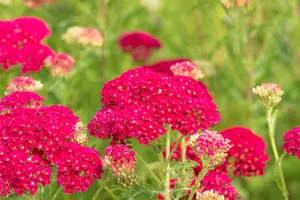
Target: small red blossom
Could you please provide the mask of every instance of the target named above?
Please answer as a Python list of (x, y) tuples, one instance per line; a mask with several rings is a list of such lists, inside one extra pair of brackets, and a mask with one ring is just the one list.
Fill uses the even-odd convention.
[(162, 46), (161, 42), (158, 39), (146, 32), (140, 31), (129, 31), (131, 32), (126, 32), (121, 35), (119, 39), (119, 45), (122, 51), (131, 54), (133, 60), (136, 61), (141, 61), (145, 62), (146, 61), (150, 58), (151, 54), (154, 49), (160, 49)]
[(152, 141), (165, 133), (164, 125), (170, 124), (172, 130), (177, 130), (183, 135), (192, 134), (196, 133), (199, 129), (204, 130), (216, 124), (220, 121), (220, 116), (216, 106), (205, 88), (196, 81), (188, 77), (180, 76), (170, 76), (154, 72), (142, 67), (124, 72), (120, 77), (106, 83), (101, 92), (103, 97), (102, 101), (105, 105), (96, 115), (88, 125), (88, 129), (91, 134), (97, 137), (104, 139), (112, 138), (114, 141), (118, 141), (136, 137), (140, 143), (147, 145)]
[(91, 148), (82, 146), (76, 142), (77, 126), (79, 119), (69, 108), (57, 105), (53, 106), (42, 106), (43, 98), (32, 92), (15, 92), (4, 97), (0, 102), (0, 185), (4, 187), (0, 191), (0, 196), (4, 195), (8, 195), (13, 192), (20, 195), (27, 191), (34, 195), (37, 191), (39, 185), (45, 186), (51, 183), (51, 177), (52, 173), (51, 166), (56, 165), (58, 169), (58, 183), (64, 187), (66, 193), (70, 193), (82, 191), (86, 191), (95, 179), (100, 179), (102, 172), (102, 166), (98, 151)]
[(65, 76), (69, 74), (72, 69), (75, 62), (74, 58), (71, 56), (67, 54), (63, 53), (55, 53), (54, 55), (49, 57), (45, 60), (45, 64), (48, 66), (50, 66), (52, 76), (59, 77)]
[(288, 154), (296, 156), (299, 160), (300, 158), (300, 126), (295, 128), (294, 128), (286, 133), (284, 137), (284, 145), (283, 143), (282, 149), (286, 151)]
[(48, 47), (41, 43), (41, 41), (50, 35), (50, 31), (48, 27), (45, 22), (37, 18), (33, 17), (21, 17), (8, 21), (0, 21), (0, 67), (6, 70), (14, 65), (19, 64), (21, 68), (21, 72), (24, 73), (38, 71), (40, 70), (44, 63), (44, 60), (49, 56), (53, 54), (53, 51)]
[(227, 170), (233, 169), (234, 175), (239, 176), (244, 176), (242, 175), (249, 176), (256, 175), (260, 176), (264, 174), (264, 168), (266, 167), (266, 163), (270, 157), (266, 153), (266, 144), (264, 140), (260, 137), (256, 135), (250, 130), (246, 128), (240, 127), (234, 127), (222, 131), (221, 133), (223, 136), (231, 141), (230, 144), (232, 146), (228, 152), (228, 157), (227, 162), (222, 166)]

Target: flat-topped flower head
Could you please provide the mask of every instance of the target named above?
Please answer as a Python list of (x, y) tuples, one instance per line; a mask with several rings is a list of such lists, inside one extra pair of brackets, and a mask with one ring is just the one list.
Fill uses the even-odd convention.
[(237, 176), (254, 176), (252, 175), (261, 176), (264, 174), (264, 170), (266, 166), (266, 162), (268, 161), (269, 157), (266, 153), (266, 144), (264, 140), (260, 136), (256, 135), (250, 130), (246, 128), (240, 127), (233, 127), (220, 132), (224, 137), (229, 139), (231, 147), (228, 153), (227, 161), (224, 163), (223, 167), (227, 170), (233, 170), (233, 174)]
[(34, 80), (32, 77), (28, 76), (17, 76), (9, 83), (6, 89), (6, 94), (12, 93), (16, 91), (25, 91), (34, 92), (38, 91), (42, 89), (43, 85), (40, 81)]
[(274, 83), (263, 83), (262, 85), (258, 86), (255, 88), (253, 88), (253, 94), (259, 97), (263, 103), (266, 107), (273, 107), (277, 105), (281, 100), (281, 98), (284, 93), (281, 89), (280, 86)]
[(166, 131), (165, 125), (171, 125), (171, 130), (178, 130), (182, 135), (195, 134), (199, 129), (204, 130), (216, 124), (220, 121), (220, 115), (215, 104), (204, 86), (189, 77), (181, 76), (169, 76), (161, 73), (157, 73), (142, 67), (124, 72), (120, 77), (106, 83), (101, 92), (103, 97), (101, 101), (105, 104), (88, 125), (88, 129), (91, 134), (102, 139), (107, 139), (111, 138), (115, 141), (123, 141), (130, 138), (137, 138), (140, 143), (148, 145), (150, 141), (156, 140), (160, 135), (164, 135)]
[(160, 73), (161, 73), (172, 76), (174, 75), (170, 68), (174, 65), (174, 64), (183, 62), (187, 61), (191, 61), (189, 59), (181, 58), (175, 58), (177, 59), (173, 59), (163, 60), (158, 62), (151, 65), (143, 66), (146, 68), (155, 72)]
[(24, 2), (25, 6), (32, 9), (36, 9), (42, 6), (43, 5), (48, 4), (55, 3), (56, 0), (24, 0)]
[(240, 7), (244, 7), (248, 5), (250, 1), (251, 0), (221, 0), (221, 3), (227, 8), (232, 8), (236, 6)]
[(286, 132), (285, 136), (284, 137), (284, 143), (282, 147), (282, 149), (286, 151), (288, 154), (296, 156), (299, 160), (300, 158), (300, 126), (295, 128), (294, 128), (291, 130)]
[(119, 41), (119, 45), (122, 51), (130, 54), (133, 60), (136, 61), (140, 61), (144, 62), (148, 60), (151, 56), (153, 50), (158, 49), (160, 49), (162, 46), (161, 42), (156, 38), (148, 33), (143, 31), (127, 31), (129, 32), (125, 32), (120, 36)]
[(35, 194), (39, 187), (51, 184), (52, 166), (57, 166), (57, 176), (58, 184), (64, 187), (65, 193), (72, 193), (82, 191), (86, 191), (92, 184), (95, 179), (100, 179), (103, 171), (99, 152), (91, 148), (82, 146), (78, 143), (74, 142), (78, 131), (76, 127), (79, 119), (71, 110), (66, 107), (57, 105), (51, 106), (43, 106), (41, 102), (43, 98), (32, 92), (15, 92), (4, 97), (0, 102), (0, 139), (0, 196), (9, 195), (13, 193), (21, 195), (27, 192), (31, 194)]
[(49, 56), (53, 55), (53, 51), (48, 47), (41, 43), (41, 41), (50, 35), (50, 31), (46, 23), (40, 19), (33, 17), (21, 17), (12, 20), (6, 21), (0, 21), (0, 67), (5, 70), (8, 70), (9, 68), (19, 64), (21, 69), (21, 73), (34, 72), (39, 71), (44, 64), (44, 60)]
[(173, 65), (170, 68), (174, 75), (181, 76), (187, 76), (192, 78), (196, 80), (200, 80), (205, 76), (203, 72), (198, 68), (196, 64), (188, 61), (184, 61), (186, 62), (180, 62)]
[(191, 135), (190, 139), (189, 144), (194, 150), (196, 154), (200, 159), (203, 165), (205, 165), (207, 168), (212, 169), (221, 164), (224, 163), (225, 160), (227, 156), (227, 153), (230, 148), (229, 140), (224, 138), (223, 136), (215, 131), (211, 131), (207, 130), (200, 134)]
[(127, 188), (131, 188), (137, 184), (138, 180), (138, 179), (134, 172), (136, 164), (135, 153), (132, 149), (131, 147), (121, 144), (114, 144), (105, 148), (105, 155), (102, 161), (104, 167), (109, 169), (113, 172), (116, 177), (116, 181), (122, 186)]
[(63, 53), (57, 53), (49, 57), (45, 60), (45, 65), (49, 66), (51, 70), (51, 75), (55, 77), (60, 77), (67, 76), (71, 71), (74, 65), (75, 61), (73, 57), (67, 54)]
[(196, 199), (197, 200), (226, 200), (226, 198), (222, 195), (219, 194), (213, 190), (206, 190), (208, 191), (201, 192), (197, 192)]
[(65, 42), (70, 43), (75, 43), (79, 44), (83, 46), (91, 46), (96, 48), (102, 46), (104, 41), (103, 35), (99, 30), (92, 28), (76, 26), (75, 26), (68, 28), (66, 32), (64, 33), (62, 37)]

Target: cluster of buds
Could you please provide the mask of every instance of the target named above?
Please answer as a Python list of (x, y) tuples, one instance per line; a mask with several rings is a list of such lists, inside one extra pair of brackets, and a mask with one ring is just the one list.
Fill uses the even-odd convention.
[(280, 86), (274, 83), (263, 83), (262, 85), (258, 86), (255, 88), (253, 88), (253, 94), (259, 97), (263, 103), (266, 107), (273, 107), (277, 105), (281, 100), (281, 98), (284, 93), (281, 89)]
[(192, 135), (189, 142), (190, 146), (193, 148), (197, 155), (200, 159), (204, 167), (209, 168), (207, 169), (212, 169), (221, 164), (224, 163), (226, 158), (228, 154), (227, 153), (230, 148), (231, 148), (230, 141), (231, 140), (226, 139), (220, 134), (219, 134), (215, 131), (211, 131), (207, 130), (200, 134), (198, 134)]
[(77, 43), (83, 46), (101, 47), (103, 45), (104, 39), (102, 33), (96, 29), (84, 27), (74, 26), (67, 29), (67, 30), (62, 37), (65, 42), (68, 43)]
[(56, 0), (24, 0), (24, 2), (25, 6), (32, 9), (36, 9), (40, 7), (41, 5), (46, 4), (55, 3)]
[(185, 76), (190, 77), (196, 80), (200, 80), (205, 76), (203, 72), (198, 68), (196, 64), (188, 61), (184, 61), (186, 62), (180, 62), (173, 65), (170, 68), (172, 72), (175, 76)]
[(208, 191), (201, 192), (197, 192), (196, 199), (197, 200), (225, 200), (225, 197), (224, 196), (217, 193), (213, 190), (206, 190)]
[(128, 146), (120, 144), (114, 144), (116, 145), (111, 145), (105, 148), (105, 155), (103, 159), (102, 160), (104, 169), (105, 168), (110, 169), (113, 173), (115, 177), (116, 182), (121, 186), (125, 188), (133, 188), (139, 181), (138, 177), (137, 176), (134, 171), (136, 164), (135, 156), (135, 152)]
[(82, 145), (87, 145), (88, 143), (88, 137), (86, 133), (84, 133), (83, 128), (84, 125), (83, 124), (80, 120), (79, 123), (78, 121), (75, 127), (75, 134), (74, 141)]
[(248, 5), (250, 0), (221, 0), (221, 3), (227, 8), (232, 8), (236, 6), (240, 7), (244, 7)]
[(55, 54), (50, 56), (44, 61), (46, 66), (50, 67), (51, 71), (51, 75), (55, 77), (63, 77), (68, 75), (72, 69), (74, 65), (75, 61), (73, 57), (67, 54), (63, 53), (57, 53)]
[(9, 94), (15, 92), (15, 91), (34, 92), (41, 90), (43, 88), (43, 84), (39, 81), (35, 80), (31, 77), (27, 76), (17, 76), (9, 83), (6, 89), (6, 90), (5, 94)]

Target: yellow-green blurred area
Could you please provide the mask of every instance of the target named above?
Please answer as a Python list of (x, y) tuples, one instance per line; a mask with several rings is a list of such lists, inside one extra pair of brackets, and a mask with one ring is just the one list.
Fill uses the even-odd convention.
[[(276, 131), (276, 141), (280, 153), (285, 132), (296, 126), (300, 125), (300, 23), (300, 0), (250, 0), (248, 7), (240, 8), (225, 9), (219, 0), (143, 0), (124, 0), (58, 0), (53, 4), (34, 9), (26, 8), (21, 0), (13, 1), (12, 5), (2, 6), (0, 1), (0, 20), (10, 19), (22, 16), (36, 16), (46, 21), (53, 32), (44, 42), (57, 52), (63, 52), (72, 55), (75, 59), (74, 69), (68, 77), (54, 79), (46, 68), (39, 73), (33, 73), (27, 74), (43, 82), (44, 88), (40, 93), (45, 99), (45, 105), (61, 104), (72, 109), (86, 125), (101, 107), (100, 98), (100, 92), (104, 83), (118, 76), (124, 71), (139, 65), (131, 60), (130, 56), (121, 52), (117, 43), (119, 35), (124, 31), (133, 30), (142, 30), (150, 33), (162, 41), (163, 48), (155, 52), (151, 59), (150, 64), (164, 59), (177, 58), (188, 58), (196, 62), (208, 74), (203, 81), (208, 87), (210, 92), (214, 97), (222, 116), (222, 120), (216, 129), (220, 130), (234, 126), (244, 126), (267, 139), (268, 129), (264, 109), (261, 103), (252, 94), (252, 88), (263, 82), (276, 82), (285, 92), (282, 101), (278, 106), (278, 115)], [(234, 178), (234, 184), (243, 199), (262, 200), (279, 200), (283, 198), (274, 181), (274, 160), (269, 144), (268, 151), (270, 159), (264, 176), (249, 178)], [(61, 38), (66, 29), (72, 26), (79, 26), (97, 28), (104, 34), (104, 44), (102, 48), (90, 48), (65, 43)], [(283, 162), (283, 168), (291, 200), (300, 199), (300, 161), (292, 156), (286, 156)], [(4, 96), (5, 87), (11, 78), (20, 74), (19, 67), (6, 72), (0, 69), (0, 96)], [(92, 198), (98, 187), (96, 182), (86, 193), (78, 193), (71, 195), (60, 195), (58, 199), (71, 200), (83, 199), (88, 200)], [(154, 162), (157, 158), (154, 152), (141, 145), (134, 144), (134, 148), (148, 162)], [(103, 156), (103, 150), (109, 141), (104, 141), (90, 137), (89, 146), (95, 147)], [(47, 186), (48, 194), (44, 199), (50, 199), (56, 188)], [(141, 200), (155, 199), (146, 194), (142, 194), (133, 199)], [(147, 175), (146, 169), (138, 163), (137, 172), (142, 175)], [(107, 200), (111, 198), (103, 191), (98, 199)], [(156, 1), (161, 4), (156, 8)], [(111, 182), (112, 188), (117, 187)], [(114, 192), (119, 193), (118, 187)]]

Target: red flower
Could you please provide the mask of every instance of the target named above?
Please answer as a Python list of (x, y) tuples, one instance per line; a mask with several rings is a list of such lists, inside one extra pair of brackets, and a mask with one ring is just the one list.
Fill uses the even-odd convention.
[(282, 147), (282, 149), (286, 151), (288, 154), (296, 156), (299, 160), (300, 158), (300, 126), (295, 128), (294, 128), (286, 133), (284, 137), (284, 142), (285, 142)]
[(204, 130), (216, 124), (220, 121), (220, 116), (216, 106), (205, 88), (201, 86), (198, 82), (188, 77), (174, 76), (170, 76), (154, 72), (144, 68), (137, 68), (123, 73), (120, 77), (106, 83), (101, 93), (103, 96), (102, 101), (105, 105), (96, 115), (88, 125), (89, 132), (95, 136), (104, 139), (112, 138), (114, 140), (122, 140), (137, 137), (140, 143), (147, 144), (165, 133), (164, 124), (170, 124), (172, 130), (177, 130), (184, 135), (196, 133), (199, 129)]
[(34, 92), (39, 90), (42, 89), (43, 85), (40, 81), (37, 81), (32, 78), (33, 77), (27, 76), (18, 76), (13, 79), (12, 80), (8, 85), (6, 89), (6, 93), (11, 93), (17, 91), (30, 91)]
[(72, 111), (66, 107), (60, 106), (45, 106), (41, 105), (43, 98), (32, 92), (15, 92), (3, 98), (0, 102), (0, 181), (0, 185), (4, 184), (4, 189), (0, 189), (0, 196), (5, 195), (9, 195), (13, 190), (16, 194), (21, 195), (28, 190), (33, 195), (37, 190), (40, 183), (43, 186), (50, 184), (52, 171), (50, 166), (55, 165), (58, 167), (58, 183), (64, 187), (66, 193), (70, 193), (82, 191), (86, 191), (95, 179), (100, 179), (102, 172), (102, 166), (98, 151), (91, 148), (80, 146), (77, 142), (73, 142), (76, 138), (78, 117), (74, 115)]
[(48, 47), (42, 44), (41, 45), (41, 41), (50, 35), (50, 31), (48, 27), (45, 22), (37, 18), (33, 17), (21, 17), (16, 19), (8, 21), (0, 21), (0, 67), (6, 70), (10, 67), (20, 63), (22, 73), (37, 71), (43, 66), (45, 59), (49, 56), (53, 54), (53, 51)]
[(228, 152), (228, 157), (227, 162), (223, 165), (224, 169), (229, 170), (233, 167), (233, 171), (234, 175), (238, 176), (242, 176), (263, 175), (264, 173), (264, 168), (266, 167), (266, 163), (269, 158), (269, 156), (265, 153), (266, 149), (266, 144), (262, 138), (254, 134), (251, 130), (241, 127), (232, 127), (234, 128), (227, 129), (221, 132), (222, 135), (230, 140), (231, 148)]
[(140, 31), (129, 31), (131, 32), (126, 32), (121, 35), (119, 39), (119, 45), (122, 51), (131, 54), (133, 60), (136, 61), (144, 61), (148, 60), (151, 55), (153, 49), (160, 49), (162, 46), (161, 42), (153, 36), (146, 32)]
[(56, 76), (56, 77), (60, 76), (64, 76), (68, 75), (71, 71), (75, 62), (74, 58), (71, 56), (67, 54), (63, 53), (55, 53), (54, 55), (49, 57), (45, 60), (45, 64), (51, 68), (51, 72), (52, 76)]

